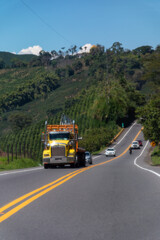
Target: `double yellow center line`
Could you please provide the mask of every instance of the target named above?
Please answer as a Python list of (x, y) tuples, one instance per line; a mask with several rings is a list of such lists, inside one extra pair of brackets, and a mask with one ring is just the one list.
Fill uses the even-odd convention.
[[(55, 188), (59, 186), (78, 175), (79, 174), (88, 170), (95, 167), (108, 163), (124, 155), (128, 150), (130, 146), (130, 144), (127, 149), (121, 154), (118, 156), (114, 158), (101, 163), (90, 166), (80, 169), (61, 177), (54, 181), (37, 189), (22, 196), (9, 203), (4, 206), (0, 208), (0, 223), (7, 219), (14, 214), (29, 204), (42, 196)], [(141, 129), (137, 134), (133, 141), (136, 140), (139, 135), (141, 131)], [(9, 209), (9, 208), (13, 207), (12, 209), (5, 213), (5, 211)]]

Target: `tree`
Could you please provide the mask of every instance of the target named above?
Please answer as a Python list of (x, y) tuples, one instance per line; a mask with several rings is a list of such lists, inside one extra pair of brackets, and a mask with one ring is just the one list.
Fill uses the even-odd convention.
[(73, 46), (68, 50), (72, 53), (73, 56), (77, 51), (77, 46), (75, 45)]
[(45, 52), (43, 49), (42, 51), (39, 52), (41, 53), (39, 53), (42, 64), (42, 65), (47, 66), (51, 64), (51, 56), (52, 56), (49, 52)]
[(14, 130), (21, 130), (26, 127), (30, 125), (32, 123), (32, 119), (29, 115), (28, 117), (28, 114), (19, 112), (20, 113), (14, 113), (10, 115), (8, 121), (9, 119), (10, 124), (11, 123)]
[(74, 69), (77, 71), (82, 69), (83, 65), (81, 61), (76, 61), (73, 65)]
[(153, 51), (153, 47), (151, 46), (145, 45), (147, 46), (142, 46), (135, 49), (133, 51), (134, 54), (143, 54), (144, 55), (148, 53), (152, 53)]
[(72, 67), (68, 66), (67, 67), (67, 74), (69, 77), (73, 75), (74, 75), (74, 71)]
[(160, 53), (160, 45), (157, 45), (156, 49), (154, 50), (158, 53)]
[(104, 46), (97, 44), (97, 46), (93, 46), (90, 50), (90, 52), (92, 55), (96, 55), (99, 56), (103, 55), (104, 51)]
[(54, 59), (58, 57), (58, 54), (56, 50), (52, 50), (51, 53), (52, 58)]
[(41, 66), (42, 64), (40, 57), (36, 58), (34, 58), (30, 60), (29, 65), (31, 67)]
[(155, 96), (143, 107), (138, 108), (136, 112), (138, 117), (140, 120), (140, 121), (144, 127), (144, 130), (143, 130), (145, 138), (155, 142), (158, 144), (160, 141), (160, 96), (158, 95), (156, 96)]
[(11, 61), (11, 64), (12, 68), (26, 67), (27, 65), (25, 62), (19, 59), (15, 58), (14, 57)]
[(101, 121), (106, 121), (108, 117), (109, 110), (109, 106), (107, 102), (106, 103), (106, 98), (104, 94), (102, 95), (97, 97), (94, 101), (92, 108), (92, 114), (93, 118)]
[(145, 72), (142, 78), (143, 80), (151, 82), (155, 85), (155, 89), (156, 91), (158, 87), (159, 89), (160, 83), (160, 53), (154, 53), (144, 58), (143, 63), (145, 71)]
[(124, 50), (121, 43), (117, 42), (114, 42), (110, 49), (114, 54), (122, 54), (120, 53), (124, 52)]
[(0, 59), (0, 69), (6, 68), (5, 67), (5, 63), (1, 57)]

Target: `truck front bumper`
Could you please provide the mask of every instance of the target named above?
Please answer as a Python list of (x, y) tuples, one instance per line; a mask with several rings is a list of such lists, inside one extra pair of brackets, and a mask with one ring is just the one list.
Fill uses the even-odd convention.
[(58, 165), (65, 165), (69, 164), (74, 163), (74, 157), (56, 156), (58, 157), (44, 158), (43, 159), (43, 164)]

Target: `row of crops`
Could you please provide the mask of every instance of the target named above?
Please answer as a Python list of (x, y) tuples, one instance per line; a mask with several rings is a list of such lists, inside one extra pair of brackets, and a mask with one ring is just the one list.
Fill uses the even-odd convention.
[[(95, 129), (103, 127), (106, 125), (105, 123), (95, 119), (92, 116), (92, 106), (96, 95), (95, 88), (91, 88), (90, 90), (83, 91), (77, 98), (66, 101), (65, 107), (64, 111), (61, 111), (54, 115), (49, 117), (47, 120), (49, 124), (59, 124), (61, 116), (63, 113), (71, 119), (75, 120), (79, 127), (79, 134), (83, 137), (88, 129)], [(26, 154), (30, 157), (36, 160), (41, 161), (42, 157), (43, 145), (41, 141), (41, 134), (44, 130), (44, 124), (45, 120), (24, 128), (20, 131), (15, 132), (11, 132), (4, 137), (0, 142), (0, 148), (6, 153), (8, 144), (9, 146), (10, 152), (13, 147), (13, 152), (17, 151), (17, 153), (22, 155)]]

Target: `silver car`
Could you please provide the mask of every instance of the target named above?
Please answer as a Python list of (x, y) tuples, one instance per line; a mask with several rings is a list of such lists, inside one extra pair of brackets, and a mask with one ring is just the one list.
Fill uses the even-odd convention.
[(116, 156), (116, 150), (113, 148), (108, 148), (105, 152), (106, 157), (109, 156)]
[(90, 152), (86, 151), (85, 154), (85, 161), (89, 163), (90, 164), (92, 164), (92, 156)]

